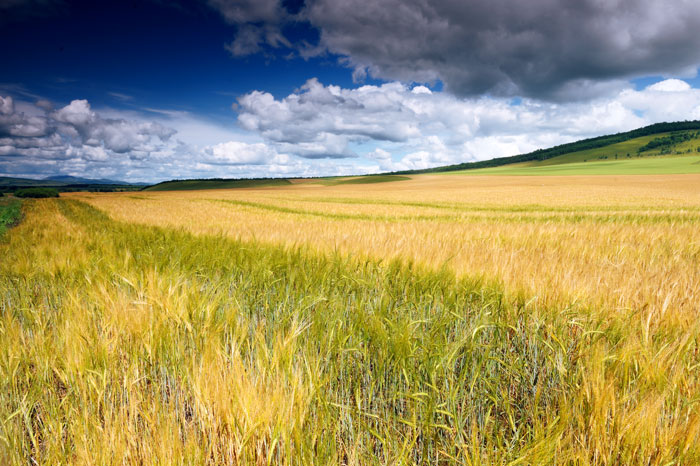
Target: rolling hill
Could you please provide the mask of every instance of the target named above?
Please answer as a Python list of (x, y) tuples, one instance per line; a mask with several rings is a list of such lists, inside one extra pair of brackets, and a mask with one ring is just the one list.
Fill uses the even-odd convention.
[(105, 179), (93, 179), (81, 177), (77, 177), (68, 175), (56, 175), (54, 176), (50, 176), (43, 179), (45, 181), (52, 182), (56, 182), (68, 184), (94, 184), (117, 185), (144, 185), (144, 183), (130, 183), (122, 181), (117, 180)]
[(672, 123), (659, 123), (628, 132), (598, 137), (565, 144), (520, 155), (432, 168), (428, 169), (394, 172), (394, 174), (450, 173), (477, 174), (527, 175), (616, 174), (667, 174), (700, 173), (700, 120)]

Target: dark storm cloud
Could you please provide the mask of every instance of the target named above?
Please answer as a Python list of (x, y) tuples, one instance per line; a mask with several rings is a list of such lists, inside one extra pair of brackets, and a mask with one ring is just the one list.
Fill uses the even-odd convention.
[(223, 17), (227, 22), (239, 26), (235, 39), (225, 47), (235, 56), (244, 56), (262, 52), (264, 44), (276, 48), (282, 46), (290, 47), (291, 45), (283, 35), (281, 31), (282, 24), (289, 20), (287, 11), (279, 0), (208, 0), (209, 5), (220, 12)]
[(321, 29), (323, 44), (331, 51), (348, 56), (352, 65), (383, 78), (422, 81), (434, 78), (442, 79), (452, 92), (462, 95), (490, 92), (501, 94), (552, 95), (567, 88), (574, 93), (583, 86), (590, 89), (591, 83), (648, 74), (686, 73), (700, 64), (700, 2), (681, 0), (670, 1), (648, 0), (481, 0), (462, 1), (392, 0), (374, 3), (356, 0), (318, 0), (310, 4), (307, 14), (312, 23)]
[(320, 49), (341, 55), (360, 80), (366, 73), (382, 79), (425, 82), (441, 80), (451, 92), (463, 96), (485, 93), (571, 99), (584, 98), (611, 90), (617, 81), (645, 75), (687, 75), (695, 72), (700, 62), (700, 2), (692, 0), (388, 0), (377, 2), (362, 0), (308, 0), (298, 16), (292, 17), (277, 1), (267, 0), (257, 3), (218, 0), (211, 2), (230, 22), (256, 24), (257, 36), (242, 27), (241, 50), (256, 51), (260, 49), (249, 45), (253, 36), (256, 44), (285, 45), (280, 36), (264, 32), (266, 27), (279, 34), (281, 24), (290, 19), (307, 21), (320, 31)]

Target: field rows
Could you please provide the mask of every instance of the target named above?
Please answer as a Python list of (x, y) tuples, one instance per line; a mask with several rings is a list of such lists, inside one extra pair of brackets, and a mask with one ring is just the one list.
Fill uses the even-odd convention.
[[(183, 228), (196, 233), (222, 234), (239, 239), (255, 239), (274, 244), (305, 245), (318, 251), (338, 251), (370, 258), (410, 260), (438, 268), (446, 266), (460, 275), (502, 283), (515, 293), (525, 293), (545, 303), (578, 301), (615, 308), (662, 307), (672, 305), (673, 309), (697, 311), (700, 272), (696, 266), (700, 252), (698, 229), (700, 198), (693, 184), (659, 184), (656, 197), (648, 182), (638, 188), (631, 182), (620, 184), (616, 179), (590, 188), (585, 197), (552, 183), (540, 188), (544, 194), (539, 200), (553, 199), (561, 188), (563, 194), (553, 202), (538, 204), (531, 185), (501, 187), (499, 180), (485, 186), (457, 186), (448, 191), (444, 176), (437, 176), (433, 186), (404, 181), (387, 186), (324, 189), (324, 200), (319, 200), (318, 189), (306, 186), (269, 190), (203, 191), (195, 193), (153, 193), (134, 199), (127, 196), (103, 196), (85, 199), (116, 218), (131, 222)], [(416, 202), (416, 192), (423, 197)], [(644, 192), (647, 199), (637, 197)]]
[(296, 185), (266, 189), (163, 193), (75, 194), (60, 199), (25, 202), (23, 220), (0, 243), (0, 463), (7, 464), (522, 464), (694, 464), (700, 462), (700, 322), (698, 318), (700, 189), (697, 178), (602, 180), (476, 180), (472, 185), (440, 176), (360, 187)]

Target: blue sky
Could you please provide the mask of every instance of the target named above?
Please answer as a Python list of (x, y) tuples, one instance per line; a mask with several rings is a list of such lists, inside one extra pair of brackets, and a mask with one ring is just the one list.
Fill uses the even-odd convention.
[[(0, 40), (8, 66), (3, 67), (2, 78), (4, 83), (22, 86), (29, 92), (67, 103), (78, 97), (88, 99), (93, 105), (132, 109), (142, 107), (190, 111), (213, 117), (235, 119), (230, 107), (234, 97), (258, 89), (264, 89), (277, 97), (284, 97), (312, 77), (347, 87), (353, 85), (351, 73), (338, 64), (337, 57), (319, 57), (305, 60), (299, 57), (287, 58), (282, 54), (235, 57), (224, 47), (234, 39), (236, 28), (226, 23), (218, 12), (202, 3), (184, 3), (178, 6), (168, 6), (164, 3), (144, 1), (124, 8), (123, 2), (88, 2), (72, 2), (30, 15), (21, 13), (0, 28)], [(308, 28), (296, 28), (291, 32), (298, 37), (302, 33), (312, 39), (318, 35)]]
[(509, 0), (437, 1), (308, 0), (304, 1), (248, 0), (97, 2), (10, 0), (0, 3), (0, 110), (0, 176), (44, 177), (57, 174), (142, 181), (198, 177), (307, 176), (349, 174), (425, 167), (510, 155), (577, 139), (626, 130), (654, 122), (700, 118), (698, 67), (700, 63), (700, 4), (691, 1), (621, 0), (587, 3), (586, 9), (561, 0), (534, 0), (526, 5)]

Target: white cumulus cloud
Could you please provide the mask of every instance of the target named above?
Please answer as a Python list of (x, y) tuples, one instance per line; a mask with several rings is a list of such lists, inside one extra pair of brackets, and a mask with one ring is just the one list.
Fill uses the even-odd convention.
[(279, 100), (262, 91), (255, 91), (238, 98), (239, 125), (259, 135), (271, 146), (283, 152), (310, 159), (360, 157), (376, 164), (376, 170), (395, 170), (419, 168), (512, 155), (588, 137), (624, 131), (657, 122), (700, 118), (700, 90), (691, 88), (685, 81), (674, 79), (665, 80), (641, 90), (634, 90), (629, 86), (613, 95), (584, 102), (556, 102), (528, 99), (515, 102), (510, 99), (494, 97), (460, 98), (445, 92), (431, 92), (422, 86), (410, 87), (397, 82), (374, 86), (366, 85), (351, 89), (323, 85), (317, 79), (310, 79), (297, 91)]
[(287, 157), (276, 153), (272, 148), (265, 144), (261, 143), (255, 143), (251, 144), (238, 141), (229, 141), (206, 148), (204, 151), (206, 155), (205, 160), (210, 163), (214, 164), (235, 165), (260, 165), (277, 163), (287, 161)]
[(323, 84), (312, 78), (289, 96), (278, 98), (264, 91), (253, 91), (238, 98), (238, 128), (225, 126), (195, 115), (167, 110), (132, 112), (92, 108), (86, 100), (75, 100), (61, 107), (45, 102), (40, 105), (0, 96), (0, 175), (49, 174), (63, 173), (84, 176), (150, 181), (177, 178), (302, 176), (341, 175), (422, 168), (514, 155), (575, 140), (634, 129), (657, 122), (700, 119), (700, 90), (679, 79), (668, 79), (638, 90), (629, 86), (613, 94), (588, 101), (555, 102), (535, 99), (512, 100), (504, 97), (461, 98), (449, 93), (395, 82), (349, 88)]

